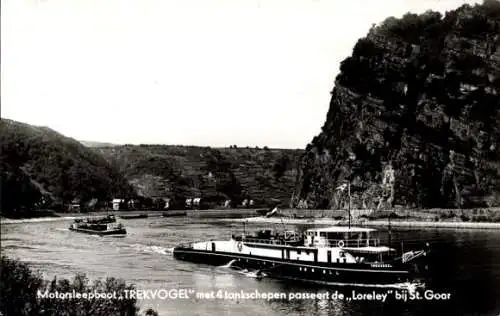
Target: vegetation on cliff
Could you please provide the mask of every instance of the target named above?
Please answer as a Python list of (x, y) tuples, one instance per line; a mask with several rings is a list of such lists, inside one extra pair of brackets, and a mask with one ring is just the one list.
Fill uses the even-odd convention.
[(304, 150), (295, 150), (260, 148), (238, 148), (234, 146), (227, 148), (219, 148), (184, 146), (146, 145), (126, 145), (110, 147), (94, 148), (95, 151), (105, 157), (108, 162), (124, 174), (140, 195), (153, 197), (160, 196), (173, 198), (173, 203), (179, 202), (183, 204), (185, 199), (200, 197), (203, 202), (213, 207), (220, 206), (226, 200), (231, 200), (232, 206), (240, 205), (243, 200), (253, 200), (256, 205), (266, 205), (273, 202), (280, 202), (288, 206), (295, 182), (297, 170), (297, 161)]
[(0, 123), (1, 163), (1, 179), (2, 183), (1, 190), (2, 214), (9, 215), (25, 210), (47, 207), (77, 199), (83, 203), (93, 198), (108, 200), (115, 196), (127, 196), (133, 194), (133, 189), (119, 172), (108, 164), (102, 157), (73, 139), (64, 136), (46, 127), (38, 127), (9, 120), (3, 118)]
[[(3, 316), (42, 315), (72, 315), (133, 316), (138, 315), (139, 309), (136, 305), (136, 299), (125, 296), (126, 291), (135, 289), (132, 285), (127, 284), (122, 280), (108, 277), (105, 281), (97, 280), (92, 283), (82, 274), (77, 274), (73, 280), (62, 279), (49, 281), (44, 280), (39, 274), (34, 272), (24, 263), (2, 256), (0, 270), (1, 277), (0, 288), (0, 311)], [(107, 299), (99, 298), (92, 299), (72, 298), (54, 298), (43, 296), (47, 293), (56, 294), (73, 293), (73, 291), (80, 294), (99, 293), (116, 293), (116, 298)], [(154, 311), (148, 310), (145, 315), (158, 315)]]
[(231, 199), (231, 206), (241, 205), (243, 200), (254, 200), (254, 206), (281, 202), (288, 206), (296, 177), (298, 159), (304, 151), (261, 148), (238, 148), (234, 146), (226, 148), (194, 147), (190, 146), (134, 145), (97, 147), (98, 143), (89, 148), (77, 141), (62, 135), (46, 127), (39, 127), (4, 119), (0, 124), (2, 176), (2, 214), (9, 216), (34, 216), (28, 210), (58, 207), (76, 200), (83, 206), (90, 200), (109, 201), (115, 197), (125, 198), (136, 197), (157, 197), (172, 198), (171, 206), (183, 205), (186, 198), (200, 197), (206, 207), (216, 207)]
[(345, 181), (352, 181), (353, 208), (388, 208), (398, 205), (417, 207), (468, 207), (500, 205), (500, 2), (489, 0), (480, 5), (465, 5), (444, 15), (430, 11), (421, 15), (407, 14), (401, 19), (389, 18), (369, 31), (367, 36), (358, 41), (351, 56), (343, 61), (333, 91), (329, 110), (321, 134), (315, 137), (302, 157), (294, 204), (320, 208), (345, 206), (347, 196), (335, 188)]

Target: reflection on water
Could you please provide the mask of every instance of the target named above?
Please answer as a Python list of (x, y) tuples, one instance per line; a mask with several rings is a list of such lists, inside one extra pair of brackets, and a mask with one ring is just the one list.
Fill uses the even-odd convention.
[[(109, 276), (120, 277), (134, 284), (140, 289), (193, 289), (197, 292), (225, 291), (229, 293), (253, 292), (266, 293), (288, 293), (301, 292), (312, 293), (337, 292), (350, 296), (353, 287), (328, 286), (265, 278), (260, 281), (227, 268), (215, 267), (174, 260), (171, 254), (172, 247), (179, 243), (211, 239), (227, 239), (233, 233), (241, 233), (244, 227), (239, 223), (220, 222), (215, 218), (192, 217), (188, 218), (151, 218), (124, 221), (128, 234), (123, 238), (100, 237), (67, 231), (68, 221), (36, 222), (2, 225), (2, 251), (9, 256), (21, 259), (40, 271), (46, 278), (59, 277), (73, 277), (76, 272), (85, 272), (91, 279)], [(500, 231), (441, 230), (414, 231), (392, 231), (391, 247), (407, 250), (421, 247), (427, 242), (431, 243), (430, 266), (427, 288), (439, 292), (449, 292), (452, 296), (451, 301), (433, 301), (419, 300), (404, 302), (388, 298), (388, 302), (372, 301), (350, 301), (320, 298), (299, 300), (277, 299), (202, 299), (193, 297), (188, 301), (180, 299), (139, 301), (142, 308), (152, 307), (164, 315), (317, 315), (499, 315), (500, 309)], [(279, 227), (272, 224), (246, 224), (246, 230)], [(387, 289), (355, 288), (357, 293), (386, 293)]]

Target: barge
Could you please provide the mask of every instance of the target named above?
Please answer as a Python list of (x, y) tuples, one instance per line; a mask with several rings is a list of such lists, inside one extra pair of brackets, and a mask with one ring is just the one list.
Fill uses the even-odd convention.
[(117, 223), (114, 215), (107, 215), (109, 216), (102, 217), (79, 219), (75, 219), (73, 223), (70, 225), (69, 230), (83, 233), (102, 236), (109, 235), (126, 235), (126, 230), (121, 223)]

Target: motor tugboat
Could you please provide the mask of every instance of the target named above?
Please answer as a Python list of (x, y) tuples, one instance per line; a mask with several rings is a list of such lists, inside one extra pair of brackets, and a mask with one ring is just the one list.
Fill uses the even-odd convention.
[(127, 233), (126, 230), (121, 223), (117, 223), (114, 215), (109, 215), (104, 217), (87, 218), (83, 219), (77, 219), (70, 225), (69, 230), (73, 231), (102, 236), (107, 235), (124, 235)]
[(291, 279), (324, 283), (367, 284), (393, 284), (415, 281), (418, 276), (420, 261), (426, 255), (427, 250), (410, 251), (398, 254), (396, 250), (381, 244), (376, 230), (371, 228), (357, 227), (333, 226), (333, 227), (309, 229), (302, 234), (295, 231), (285, 231), (274, 235), (270, 230), (261, 231), (254, 235), (248, 235), (232, 236), (229, 240), (209, 241), (197, 242), (185, 245), (179, 245), (173, 249), (173, 254), (176, 259), (216, 265), (225, 265), (232, 261), (232, 266), (255, 271), (257, 274), (264, 273), (269, 277)]

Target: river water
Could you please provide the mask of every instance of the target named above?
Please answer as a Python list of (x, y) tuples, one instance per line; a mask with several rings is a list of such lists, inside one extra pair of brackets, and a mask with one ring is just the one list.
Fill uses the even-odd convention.
[[(150, 217), (145, 219), (123, 220), (128, 232), (127, 237), (99, 237), (67, 231), (70, 221), (32, 222), (1, 225), (1, 252), (12, 258), (18, 258), (42, 273), (45, 278), (62, 277), (72, 278), (76, 273), (83, 272), (91, 279), (102, 278), (109, 276), (122, 278), (144, 290), (164, 289), (169, 290), (186, 290), (189, 298), (142, 299), (138, 302), (142, 311), (150, 307), (165, 315), (366, 315), (500, 315), (500, 231), (462, 230), (393, 230), (391, 241), (392, 247), (400, 247), (403, 239), (405, 251), (429, 242), (432, 250), (429, 261), (427, 289), (439, 293), (449, 293), (450, 300), (421, 299), (408, 301), (396, 300), (389, 295), (387, 301), (333, 299), (334, 294), (342, 293), (346, 295), (372, 293), (387, 293), (388, 289), (350, 288), (300, 283), (266, 278), (259, 280), (223, 267), (215, 267), (174, 260), (169, 250), (179, 243), (212, 239), (227, 239), (234, 233), (242, 233), (243, 224), (224, 221), (218, 218), (203, 218), (199, 217), (171, 218)], [(203, 298), (196, 295), (213, 292), (215, 296), (238, 293), (284, 293), (286, 299), (252, 299), (227, 297)], [(290, 293), (323, 294), (328, 293), (329, 297), (296, 299), (290, 300)], [(277, 224), (246, 224), (246, 230), (279, 228)], [(288, 229), (297, 227), (289, 224)]]

